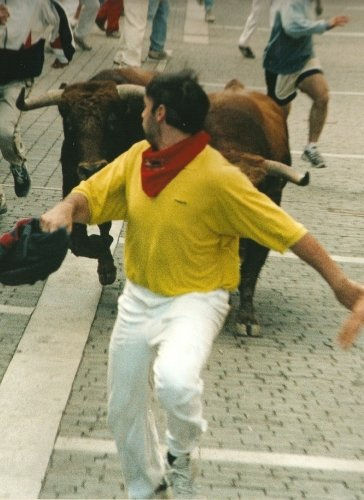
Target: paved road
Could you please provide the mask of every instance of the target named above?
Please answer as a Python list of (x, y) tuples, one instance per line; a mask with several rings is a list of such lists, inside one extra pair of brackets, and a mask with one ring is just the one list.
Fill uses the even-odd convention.
[[(364, 499), (364, 429), (363, 394), (364, 344), (362, 338), (350, 352), (339, 351), (334, 338), (345, 313), (318, 275), (290, 255), (283, 257), (272, 254), (262, 273), (257, 292), (256, 305), (262, 326), (263, 338), (235, 337), (231, 317), (216, 343), (204, 373), (205, 387), (205, 413), (210, 425), (199, 450), (201, 491), (210, 499)], [(0, 288), (0, 498), (125, 498), (118, 461), (106, 422), (106, 369), (108, 340), (116, 312), (116, 299), (124, 284), (121, 256), (124, 230), (120, 224), (113, 227), (119, 274), (114, 285), (102, 288), (98, 285), (94, 262), (69, 255), (61, 269), (45, 282), (32, 286)], [(361, 170), (364, 159), (363, 141), (364, 71), (362, 56), (364, 49), (364, 8), (361, 0), (331, 0), (324, 5), (327, 17), (340, 12), (350, 15), (352, 22), (344, 29), (338, 29), (316, 39), (317, 50), (332, 90), (328, 121), (320, 144), (329, 168), (311, 172), (311, 183), (307, 188), (286, 187), (282, 206), (304, 223), (323, 242), (352, 278), (364, 281), (364, 260), (362, 240), (364, 215)], [(232, 77), (241, 79), (247, 86), (265, 90), (260, 58), (268, 36), (268, 14), (264, 15), (252, 43), (258, 59), (245, 61), (237, 49), (237, 39), (251, 2), (235, 0), (216, 0), (217, 23), (207, 26), (196, 0), (173, 0), (168, 41), (171, 57), (164, 69), (169, 72), (189, 65), (197, 70), (207, 91), (219, 90)], [(20, 216), (38, 215), (61, 198), (60, 148), (62, 139), (61, 121), (55, 107), (24, 113), (21, 124), (32, 178), (32, 189), (27, 199), (16, 199), (5, 161), (0, 160), (0, 181), (4, 182), (10, 211), (0, 219), (0, 232), (8, 230)], [(33, 91), (34, 95), (65, 82), (81, 81), (110, 65), (118, 43), (95, 30), (91, 37), (94, 48), (88, 53), (77, 51), (72, 65), (60, 71), (49, 68), (53, 58), (48, 54), (44, 71)], [(306, 168), (299, 158), (306, 139), (308, 101), (301, 95), (295, 100), (289, 124), (293, 161), (298, 168)], [(146, 60), (143, 67), (156, 68), (156, 64)]]

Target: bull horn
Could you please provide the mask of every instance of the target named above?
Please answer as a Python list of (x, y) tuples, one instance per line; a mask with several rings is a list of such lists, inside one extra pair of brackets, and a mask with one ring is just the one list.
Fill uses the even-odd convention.
[(17, 107), (22, 111), (25, 111), (39, 108), (58, 104), (62, 95), (64, 91), (63, 89), (49, 90), (47, 93), (37, 97), (31, 98), (25, 98), (25, 86), (21, 90), (16, 102)]
[(131, 95), (144, 96), (145, 94), (145, 87), (140, 85), (130, 84), (120, 84), (116, 86), (119, 97), (122, 98)]
[(309, 184), (310, 179), (310, 175), (308, 171), (304, 173), (297, 171), (291, 167), (283, 163), (277, 161), (269, 160), (264, 160), (264, 163), (268, 170), (269, 174), (276, 176), (282, 176), (291, 182), (300, 186), (305, 186)]

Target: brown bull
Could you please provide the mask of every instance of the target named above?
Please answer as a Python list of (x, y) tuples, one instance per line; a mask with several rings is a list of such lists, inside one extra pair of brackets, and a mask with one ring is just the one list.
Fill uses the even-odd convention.
[[(105, 70), (89, 81), (66, 86), (63, 90), (53, 91), (37, 98), (24, 100), (24, 93), (18, 97), (18, 107), (24, 111), (50, 105), (57, 105), (63, 119), (64, 135), (61, 157), (63, 180), (63, 196), (67, 195), (74, 186), (97, 171), (144, 136), (141, 121), (144, 87), (153, 76), (150, 72), (128, 68), (117, 70)], [(211, 134), (211, 144), (233, 163), (241, 168), (258, 188), (279, 204), (283, 187), (288, 180), (304, 186), (308, 183), (308, 174), (302, 175), (287, 166), (291, 162), (286, 121), (280, 108), (268, 97), (260, 93), (246, 91), (238, 81), (232, 79), (223, 91), (209, 95), (211, 104), (206, 123), (206, 130)], [(253, 297), (258, 276), (268, 254), (268, 249), (244, 238), (240, 246), (242, 261), (240, 292), (240, 307), (237, 317), (238, 330), (249, 335), (257, 335), (259, 330), (253, 307)], [(100, 225), (100, 236), (93, 235), (88, 237), (86, 227), (75, 223), (72, 234), (72, 249), (75, 254), (98, 259), (98, 271), (101, 284), (111, 284), (115, 279), (116, 271), (110, 250), (111, 238), (109, 234), (111, 223)]]

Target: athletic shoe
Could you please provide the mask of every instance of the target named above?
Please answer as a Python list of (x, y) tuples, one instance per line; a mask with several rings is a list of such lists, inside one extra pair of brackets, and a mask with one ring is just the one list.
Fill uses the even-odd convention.
[(178, 457), (173, 457), (168, 453), (167, 458), (168, 476), (171, 482), (174, 496), (174, 498), (196, 498), (194, 483), (194, 474), (190, 454), (185, 454)]
[(239, 44), (239, 48), (245, 58), (254, 59), (255, 57), (255, 55), (251, 48), (248, 46), (240, 46)]
[(81, 49), (85, 51), (89, 51), (92, 50), (92, 46), (88, 45), (84, 38), (80, 37), (78, 37), (75, 33), (74, 35), (74, 39), (76, 43)]
[(113, 63), (113, 69), (118, 69), (128, 67), (129, 65), (122, 61), (121, 62), (114, 60)]
[(308, 147), (305, 148), (302, 155), (302, 159), (305, 161), (310, 162), (312, 167), (319, 168), (324, 168), (326, 167), (325, 162), (322, 156), (318, 150), (316, 146), (311, 146), (310, 148)]
[(166, 478), (163, 478), (163, 479), (159, 486), (155, 489), (152, 497), (150, 498), (157, 499), (172, 499), (173, 497), (171, 489), (169, 483)]
[(121, 36), (119, 31), (117, 30), (113, 30), (115, 31), (106, 31), (106, 36), (112, 38), (120, 38), (120, 36)]
[(167, 52), (166, 52), (163, 50), (159, 51), (150, 49), (148, 53), (148, 57), (151, 59), (160, 60), (166, 59), (168, 56)]
[(69, 65), (69, 62), (61, 62), (57, 57), (52, 64), (51, 67), (57, 69), (61, 69)]
[(205, 16), (205, 21), (209, 23), (211, 23), (215, 22), (215, 18), (216, 19), (214, 14), (212, 8), (208, 8), (210, 9), (206, 9)]
[(30, 184), (31, 184), (29, 175), (27, 170), (24, 165), (17, 165), (11, 164), (10, 169), (14, 179), (14, 187), (15, 193), (17, 197), (23, 197), (27, 196), (30, 188)]

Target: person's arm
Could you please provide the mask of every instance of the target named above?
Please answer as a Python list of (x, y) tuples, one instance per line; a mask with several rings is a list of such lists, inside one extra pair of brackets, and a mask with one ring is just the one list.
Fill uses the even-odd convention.
[(88, 224), (90, 217), (90, 213), (87, 200), (85, 196), (79, 193), (71, 193), (63, 200), (41, 216), (40, 221), (42, 230), (46, 232), (52, 232), (62, 227), (66, 228), (68, 232), (71, 232), (73, 223), (79, 223)]
[(299, 38), (315, 34), (321, 34), (330, 29), (328, 20), (313, 20), (307, 17), (306, 6), (302, 3), (283, 2), (280, 9), (283, 31), (289, 36), (293, 38)]
[(286, 34), (293, 38), (302, 38), (300, 37), (316, 34), (321, 34), (333, 28), (346, 25), (349, 21), (348, 16), (340, 15), (335, 16), (328, 20), (313, 20), (308, 17), (303, 4), (296, 4), (287, 2), (286, 4), (281, 7), (281, 16), (283, 28)]
[[(301, 259), (307, 263), (317, 271), (326, 281), (334, 293), (338, 301), (350, 310), (354, 310), (356, 305), (363, 303), (360, 308), (363, 312), (364, 319), (364, 286), (349, 279), (342, 270), (333, 260), (327, 252), (317, 240), (311, 234), (307, 233), (291, 247), (291, 250)], [(340, 334), (339, 341), (343, 347), (349, 347), (356, 338), (357, 334), (351, 336), (347, 334)]]

